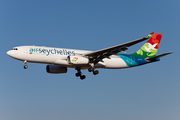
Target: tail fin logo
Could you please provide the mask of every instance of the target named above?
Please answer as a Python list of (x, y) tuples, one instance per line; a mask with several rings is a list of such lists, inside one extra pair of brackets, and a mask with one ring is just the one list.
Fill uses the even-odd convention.
[(162, 36), (162, 34), (155, 33), (152, 37), (150, 36), (154, 33), (151, 34), (151, 32), (148, 36), (148, 38), (150, 38), (138, 51), (130, 55), (133, 55), (131, 56), (142, 57), (152, 57), (156, 56), (156, 54), (158, 50), (159, 46)]
[(152, 45), (148, 43), (149, 45), (149, 47), (144, 46), (145, 50), (149, 52), (151, 52), (151, 50), (155, 50), (155, 48), (157, 44), (157, 43), (153, 45)]

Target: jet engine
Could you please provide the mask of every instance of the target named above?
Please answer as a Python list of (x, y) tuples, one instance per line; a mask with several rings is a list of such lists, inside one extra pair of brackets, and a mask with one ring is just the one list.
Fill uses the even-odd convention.
[(56, 65), (47, 65), (46, 68), (47, 73), (51, 73), (55, 74), (62, 73), (67, 73), (67, 67), (63, 67)]
[(88, 64), (89, 63), (89, 59), (84, 57), (78, 56), (68, 56), (67, 59), (68, 63), (71, 64)]

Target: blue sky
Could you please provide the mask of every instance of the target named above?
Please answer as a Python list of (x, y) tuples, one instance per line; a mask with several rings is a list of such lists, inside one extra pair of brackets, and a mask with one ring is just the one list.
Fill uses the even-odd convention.
[[(1, 57), (0, 78), (0, 119), (5, 120), (60, 120), (95, 120), (99, 119), (108, 120), (115, 120), (119, 119), (128, 120), (167, 120), (171, 119), (176, 120), (180, 119), (180, 77), (179, 66), (180, 68), (179, 46), (180, 20), (179, 7), (180, 1), (176, 0), (171, 1), (155, 0), (147, 1), (141, 0), (137, 1), (129, 0), (125, 1), (109, 0), (79, 0), (75, 1), (71, 0), (64, 1), (50, 0), (52, 1), (42, 0), (15, 0), (8, 0), (4, 1), (0, 1), (0, 13), (1, 17), (0, 22)], [(68, 69), (68, 74), (62, 74), (54, 75), (46, 73), (45, 64), (28, 63), (29, 68), (24, 71), (22, 62), (11, 58), (5, 53), (10, 49), (16, 46), (27, 45), (35, 45), (66, 48), (90, 50), (97, 50), (123, 43), (143, 37), (151, 32), (163, 33), (162, 40), (157, 54), (174, 51), (174, 53), (161, 59), (162, 61), (142, 66), (126, 69), (109, 70), (99, 69), (100, 74), (96, 76), (93, 75), (86, 70), (82, 71), (88, 77), (83, 81), (75, 77), (75, 69)], [(140, 43), (131, 47), (126, 53), (131, 53), (136, 51), (145, 43)]]

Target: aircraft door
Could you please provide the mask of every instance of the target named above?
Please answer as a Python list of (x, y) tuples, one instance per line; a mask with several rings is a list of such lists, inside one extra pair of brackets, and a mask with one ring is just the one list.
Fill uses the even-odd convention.
[(26, 46), (23, 51), (25, 52), (23, 53), (28, 53), (28, 48)]

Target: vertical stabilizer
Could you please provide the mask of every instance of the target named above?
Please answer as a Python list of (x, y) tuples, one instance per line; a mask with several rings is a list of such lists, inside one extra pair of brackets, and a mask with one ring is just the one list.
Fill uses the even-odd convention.
[(138, 51), (130, 55), (137, 57), (148, 57), (150, 58), (156, 56), (156, 54), (158, 50), (159, 46), (162, 36), (162, 34), (156, 33), (153, 35), (153, 33), (150, 34), (146, 37), (150, 38)]

